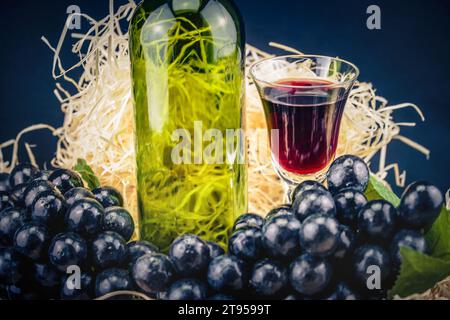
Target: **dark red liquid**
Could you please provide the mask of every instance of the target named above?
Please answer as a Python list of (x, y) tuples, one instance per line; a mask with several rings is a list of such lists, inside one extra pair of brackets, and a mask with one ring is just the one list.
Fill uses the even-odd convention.
[(315, 86), (334, 84), (326, 80), (306, 79), (281, 80), (277, 84), (303, 88), (268, 87), (264, 89), (264, 105), (270, 134), (272, 129), (278, 129), (278, 139), (272, 139), (271, 144), (273, 157), (284, 170), (297, 174), (311, 174), (316, 173), (325, 168), (333, 160), (337, 148), (340, 125), (347, 97), (343, 88), (331, 87), (305, 88)]

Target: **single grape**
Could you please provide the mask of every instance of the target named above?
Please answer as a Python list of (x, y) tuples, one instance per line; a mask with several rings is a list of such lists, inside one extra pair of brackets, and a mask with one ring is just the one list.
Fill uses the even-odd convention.
[(370, 176), (368, 167), (364, 160), (358, 157), (351, 155), (345, 155), (338, 158), (333, 162), (327, 173), (328, 190), (333, 194), (336, 194), (345, 189), (349, 188), (363, 192), (364, 192), (368, 184)]
[(112, 267), (121, 265), (124, 262), (126, 253), (126, 242), (122, 236), (115, 232), (105, 231), (100, 234), (92, 241), (90, 251), (92, 259), (92, 263), (97, 267), (101, 269), (111, 268)]
[(27, 216), (25, 211), (20, 209), (12, 208), (8, 208), (0, 213), (0, 244), (7, 246), (13, 246), (14, 236), (17, 230), (25, 224), (27, 220)]
[(68, 206), (72, 206), (77, 200), (79, 200), (87, 198), (91, 199), (95, 199), (95, 197), (91, 191), (85, 188), (81, 187), (77, 187), (71, 189), (64, 194), (64, 196), (68, 205)]
[(316, 181), (310, 180), (308, 180), (301, 183), (296, 187), (292, 193), (291, 198), (293, 203), (298, 197), (302, 196), (303, 192), (310, 190), (317, 190), (328, 191), (322, 184)]
[(80, 279), (79, 288), (76, 287), (77, 283), (75, 282), (73, 277), (65, 277), (62, 281), (60, 292), (60, 298), (63, 300), (90, 300), (94, 298), (95, 282), (94, 277), (87, 273), (81, 273)]
[(373, 200), (375, 201), (368, 202), (360, 211), (358, 215), (358, 227), (360, 234), (374, 241), (383, 243), (390, 240), (396, 228), (398, 219), (398, 213), (395, 207), (385, 200)]
[(212, 260), (208, 268), (207, 277), (210, 287), (219, 292), (227, 293), (240, 291), (246, 286), (248, 277), (247, 269), (244, 262), (235, 256), (223, 255)]
[(354, 280), (356, 280), (357, 284), (364, 288), (367, 288), (367, 282), (372, 274), (378, 270), (379, 270), (379, 274), (380, 280), (385, 280), (390, 276), (391, 272), (391, 260), (388, 253), (380, 246), (376, 245), (369, 244), (365, 244), (355, 249), (352, 260), (352, 267)]
[(18, 252), (27, 257), (33, 260), (39, 260), (45, 257), (49, 239), (49, 234), (48, 230), (43, 226), (38, 224), (32, 223), (28, 223), (30, 224), (25, 224), (16, 231), (14, 238), (14, 249)]
[(172, 261), (176, 271), (181, 276), (188, 277), (200, 274), (206, 270), (210, 261), (210, 252), (206, 243), (198, 237), (190, 234), (186, 234), (175, 239), (170, 247), (169, 256)]
[(282, 216), (280, 217), (274, 218), (267, 222), (262, 229), (263, 241), (263, 245), (266, 252), (270, 257), (282, 259), (289, 259), (296, 256), (300, 253), (300, 248), (299, 233), (301, 225), (299, 221), (293, 216)]
[(94, 189), (92, 192), (97, 200), (97, 201), (101, 203), (104, 208), (115, 207), (122, 207), (124, 203), (123, 201), (123, 197), (122, 196), (118, 190), (112, 187), (101, 187)]
[(303, 295), (310, 296), (318, 294), (326, 288), (330, 282), (332, 274), (332, 269), (330, 264), (322, 258), (313, 256), (309, 254), (303, 254), (291, 263), (290, 268), (290, 274), (289, 278), (292, 286), (297, 292)]
[(130, 267), (141, 257), (147, 254), (158, 253), (159, 251), (158, 247), (151, 243), (147, 241), (134, 241), (127, 244), (126, 255), (126, 259), (125, 257), (126, 262)]
[(133, 285), (132, 280), (128, 271), (129, 270), (125, 270), (116, 268), (111, 268), (103, 271), (97, 275), (95, 283), (95, 293), (96, 297), (101, 297), (109, 293), (119, 291), (125, 291), (133, 289)]
[(293, 204), (293, 211), (295, 215), (300, 222), (303, 222), (305, 219), (314, 214), (325, 214), (331, 216), (336, 216), (336, 208), (334, 200), (332, 196), (328, 191), (324, 191), (319, 189), (311, 189), (303, 192), (301, 197), (297, 197)]
[(58, 188), (63, 195), (71, 189), (78, 187), (83, 187), (84, 184), (81, 178), (77, 173), (70, 170), (64, 169), (55, 169), (51, 174), (48, 179), (52, 184)]
[(175, 272), (174, 267), (171, 261), (167, 256), (160, 254), (146, 254), (137, 260), (131, 269), (132, 271), (132, 277), (137, 286), (142, 290), (149, 294), (155, 294), (166, 290), (174, 277)]
[(65, 217), (65, 222), (68, 231), (72, 231), (77, 233), (86, 238), (90, 238), (96, 235), (101, 231), (102, 225), (102, 220), (104, 216), (104, 210), (100, 203), (95, 200), (87, 198), (85, 198), (76, 201), (67, 211)]
[(267, 259), (263, 259), (255, 264), (250, 275), (249, 285), (254, 293), (259, 296), (263, 296), (274, 297), (283, 290), (286, 286), (288, 282), (288, 274), (286, 269), (281, 263)]
[(31, 215), (31, 219), (33, 222), (42, 224), (47, 226), (50, 230), (63, 231), (64, 217), (67, 209), (67, 205), (65, 200), (59, 191), (52, 190), (50, 191), (46, 191), (38, 194), (30, 207)]
[(443, 204), (444, 198), (441, 192), (437, 187), (426, 182), (415, 182), (408, 186), (402, 195), (400, 204), (398, 208), (399, 215), (404, 224), (417, 229), (427, 228), (432, 225), (439, 215), (441, 209)]
[(367, 199), (363, 193), (359, 191), (350, 189), (345, 189), (334, 196), (336, 207), (337, 213), (337, 217), (340, 223), (350, 226), (352, 228), (356, 229), (357, 224), (358, 214), (362, 207), (368, 203)]
[(339, 228), (339, 233), (337, 246), (334, 254), (333, 257), (337, 259), (344, 259), (350, 256), (354, 248), (356, 241), (356, 237), (353, 231), (348, 227), (344, 225), (340, 225)]
[(105, 211), (102, 221), (102, 231), (112, 231), (116, 232), (122, 236), (126, 241), (129, 241), (134, 233), (135, 227), (133, 219), (130, 213), (126, 209), (119, 207), (108, 207)]
[(9, 179), (9, 184), (11, 188), (13, 188), (19, 185), (23, 184), (28, 183), (33, 175), (36, 174), (39, 170), (38, 168), (28, 163), (21, 163), (14, 167), (10, 174)]
[(428, 248), (426, 240), (422, 234), (414, 230), (403, 229), (398, 231), (394, 237), (390, 249), (391, 257), (396, 268), (400, 267), (402, 260), (400, 249), (402, 247), (407, 247), (413, 249), (418, 252), (425, 254), (429, 253), (428, 252)]
[(173, 283), (169, 288), (167, 292), (167, 300), (176, 301), (181, 300), (185, 301), (200, 300), (205, 300), (207, 293), (207, 287), (204, 283), (197, 279), (182, 279)]
[(230, 237), (229, 242), (229, 253), (245, 261), (252, 261), (256, 260), (261, 256), (263, 248), (262, 247), (262, 234), (261, 229), (253, 227), (249, 227), (247, 228), (238, 230)]
[(25, 207), (29, 210), (31, 210), (32, 205), (36, 199), (42, 192), (49, 191), (57, 192), (57, 190), (54, 185), (47, 181), (43, 180), (34, 180), (29, 183), (24, 191), (23, 195), (23, 199)]
[(323, 214), (315, 214), (308, 217), (301, 226), (299, 235), (301, 247), (307, 252), (313, 255), (318, 256), (326, 257), (334, 253), (338, 244), (339, 237), (340, 233), (338, 221), (333, 217)]
[(88, 249), (86, 241), (77, 234), (70, 232), (68, 233), (60, 234), (55, 236), (52, 240), (49, 248), (48, 255), (50, 262), (61, 271), (65, 273), (68, 267), (73, 266), (77, 266), (81, 267), (85, 262), (87, 258), (88, 253)]

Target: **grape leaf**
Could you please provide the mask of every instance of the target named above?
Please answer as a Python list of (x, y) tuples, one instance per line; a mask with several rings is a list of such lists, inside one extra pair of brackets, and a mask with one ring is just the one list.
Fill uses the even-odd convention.
[[(404, 247), (401, 248), (402, 264), (399, 275), (394, 286), (389, 293), (389, 297), (399, 296), (404, 297), (417, 293), (421, 293), (434, 286), (436, 283), (450, 275), (450, 212), (445, 208), (443, 208), (438, 218), (426, 235), (427, 243), (430, 249), (430, 256), (420, 253), (410, 248)], [(365, 195), (369, 201), (383, 199), (391, 203), (397, 207), (400, 203), (400, 198), (375, 177), (371, 175)]]
[(433, 287), (438, 282), (444, 279), (450, 275), (450, 261), (446, 261), (441, 259), (425, 255), (407, 247), (403, 247), (400, 249), (402, 257), (402, 264), (400, 273), (394, 286), (389, 292), (389, 297), (392, 298), (397, 295), (401, 297), (405, 297), (412, 294), (421, 293)]
[(395, 193), (390, 190), (381, 182), (378, 179), (371, 175), (370, 177), (368, 186), (365, 193), (366, 196), (369, 201), (376, 200), (385, 200), (389, 202), (393, 205), (397, 207), (400, 203), (400, 199), (399, 198)]
[(94, 189), (100, 187), (100, 182), (98, 178), (96, 176), (91, 167), (87, 164), (86, 160), (82, 159), (78, 159), (74, 169), (76, 171), (81, 175), (83, 179), (88, 185), (89, 189)]
[(445, 260), (450, 262), (450, 211), (443, 207), (440, 214), (438, 218), (433, 225), (426, 235), (426, 239), (432, 256), (438, 258)]

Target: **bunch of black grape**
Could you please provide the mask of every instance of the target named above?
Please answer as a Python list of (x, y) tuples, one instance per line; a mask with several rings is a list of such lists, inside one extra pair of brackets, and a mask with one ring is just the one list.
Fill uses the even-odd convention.
[[(423, 182), (412, 183), (405, 191), (397, 208), (385, 200), (367, 201), (364, 193), (369, 181), (369, 170), (363, 160), (353, 156), (342, 156), (332, 164), (327, 174), (328, 189), (315, 181), (307, 181), (299, 185), (292, 194), (293, 203), (271, 210), (265, 219), (255, 214), (245, 214), (236, 221), (228, 245), (228, 253), (216, 243), (204, 241), (195, 235), (182, 235), (173, 242), (167, 255), (161, 254), (155, 246), (145, 241), (127, 243), (134, 231), (133, 220), (127, 211), (121, 207), (123, 203), (120, 193), (113, 188), (103, 187), (91, 191), (84, 188), (80, 176), (68, 170), (41, 171), (28, 164), (20, 164), (8, 175), (0, 174), (0, 296), (7, 299), (92, 299), (115, 291), (138, 290), (151, 297), (166, 300), (181, 300), (288, 299), (383, 299), (395, 280), (401, 263), (400, 246), (409, 247), (425, 254), (428, 250), (423, 234), (437, 218), (443, 203), (442, 193), (433, 185)], [(71, 275), (77, 267), (81, 271), (79, 286), (75, 286)]]
[(194, 235), (183, 235), (173, 242), (168, 256), (157, 254), (146, 255), (138, 259), (132, 270), (133, 277), (139, 287), (146, 293), (158, 295), (159, 299), (178, 300), (190, 300), (211, 299), (215, 300), (250, 299), (319, 299), (340, 300), (363, 299), (383, 299), (395, 280), (401, 263), (400, 246), (409, 247), (423, 253), (427, 252), (427, 245), (422, 233), (436, 220), (443, 203), (442, 193), (435, 186), (422, 182), (414, 183), (407, 188), (397, 208), (385, 200), (368, 201), (364, 193), (369, 181), (369, 169), (362, 159), (352, 156), (344, 156), (334, 161), (327, 174), (328, 190), (322, 184), (312, 181), (307, 181), (299, 185), (292, 194), (293, 203), (273, 210), (264, 218), (255, 214), (245, 214), (236, 221), (228, 246), (228, 254), (216, 244), (204, 241)]
[(19, 164), (8, 174), (0, 174), (0, 299), (92, 299), (114, 291), (123, 290), (134, 290), (135, 286), (128, 269), (136, 258), (147, 253), (157, 252), (157, 248), (148, 242), (132, 242), (127, 244), (134, 232), (134, 223), (129, 213), (123, 207), (123, 198), (118, 191), (110, 187), (102, 187), (90, 190), (83, 187), (83, 182), (78, 174), (69, 170), (59, 169), (52, 171), (41, 170), (29, 164)]

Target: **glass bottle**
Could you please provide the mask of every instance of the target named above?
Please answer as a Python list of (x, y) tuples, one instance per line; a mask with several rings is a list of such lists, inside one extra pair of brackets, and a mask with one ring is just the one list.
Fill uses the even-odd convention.
[(165, 250), (177, 236), (188, 233), (196, 234), (204, 239), (226, 244), (234, 219), (247, 210), (247, 171), (245, 163), (244, 113), (245, 83), (245, 42), (243, 22), (234, 3), (229, 0), (145, 0), (137, 8), (130, 25), (130, 51), (135, 105), (138, 194), (141, 238), (153, 242)]

